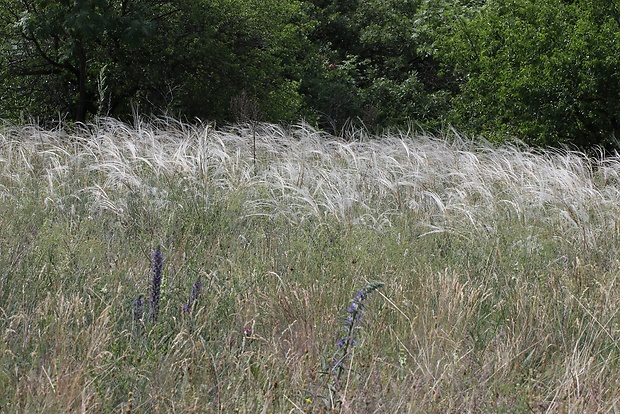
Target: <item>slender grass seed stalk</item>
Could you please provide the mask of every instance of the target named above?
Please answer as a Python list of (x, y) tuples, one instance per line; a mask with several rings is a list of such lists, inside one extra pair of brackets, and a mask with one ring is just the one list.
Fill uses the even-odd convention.
[[(311, 413), (555, 412), (620, 412), (620, 288), (620, 213), (620, 156), (526, 147), (518, 142), (502, 145), (459, 136), (456, 131), (442, 137), (395, 131), (372, 137), (352, 130), (334, 138), (305, 124), (282, 127), (258, 123), (214, 128), (167, 119), (148, 121), (137, 114), (133, 126), (108, 118), (46, 130), (37, 126), (0, 124), (0, 412), (182, 412)], [(385, 291), (357, 278), (368, 273), (390, 285), (389, 298)], [(256, 139), (256, 168), (253, 164), (253, 132)]]
[(161, 293), (163, 262), (163, 256), (158, 246), (153, 253), (152, 260), (151, 273), (152, 279), (150, 301), (150, 312), (149, 314), (150, 318), (153, 322), (157, 322), (160, 309)]

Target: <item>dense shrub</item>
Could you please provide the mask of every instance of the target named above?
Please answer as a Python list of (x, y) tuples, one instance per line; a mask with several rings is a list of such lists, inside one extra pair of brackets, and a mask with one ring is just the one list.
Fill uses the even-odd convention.
[(585, 147), (595, 145), (614, 145), (619, 120), (620, 84), (617, 68), (620, 63), (618, 38), (620, 34), (620, 13), (613, 3), (600, 1), (514, 0), (492, 0), (466, 14), (459, 14), (451, 21), (452, 31), (440, 41), (439, 54), (458, 80), (458, 92), (454, 96), (450, 120), (461, 129), (502, 139), (507, 135), (516, 136), (530, 143), (541, 144), (567, 143)]

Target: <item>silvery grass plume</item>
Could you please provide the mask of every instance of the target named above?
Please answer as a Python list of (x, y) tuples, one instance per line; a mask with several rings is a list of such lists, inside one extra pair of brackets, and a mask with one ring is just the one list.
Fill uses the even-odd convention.
[(345, 333), (344, 337), (337, 342), (338, 349), (332, 371), (333, 379), (332, 390), (337, 392), (341, 390), (341, 379), (344, 372), (349, 368), (346, 364), (346, 360), (350, 358), (351, 348), (357, 345), (355, 338), (355, 333), (361, 322), (363, 312), (365, 305), (365, 301), (370, 293), (384, 286), (384, 283), (379, 281), (371, 281), (362, 289), (357, 292), (347, 310), (347, 315), (344, 326)]
[(157, 322), (160, 309), (161, 295), (161, 289), (163, 273), (163, 256), (159, 247), (154, 250), (152, 257), (151, 275), (152, 277), (151, 283), (150, 304), (150, 310), (149, 314), (150, 318), (153, 322)]
[[(22, 200), (21, 188), (33, 175), (46, 177), (42, 195), (47, 207), (70, 212), (81, 204), (90, 215), (111, 213), (122, 218), (131, 217), (131, 198), (138, 196), (142, 205), (159, 210), (169, 208), (178, 190), (207, 206), (219, 199), (239, 195), (246, 216), (280, 217), (294, 225), (309, 221), (333, 219), (359, 226), (379, 229), (388, 228), (404, 215), (415, 214), (422, 234), (452, 233), (464, 238), (476, 238), (481, 232), (498, 233), (501, 229), (494, 218), (510, 214), (528, 225), (538, 223), (543, 215), (569, 237), (578, 237), (589, 247), (616, 222), (615, 208), (620, 200), (620, 192), (614, 183), (620, 176), (620, 160), (616, 157), (598, 161), (596, 170), (586, 155), (575, 151), (556, 150), (541, 152), (519, 145), (494, 146), (486, 142), (469, 140), (456, 134), (450, 140), (408, 133), (385, 134), (372, 140), (352, 131), (345, 141), (315, 130), (304, 124), (285, 129), (265, 124), (256, 127), (257, 170), (254, 166), (246, 137), (253, 132), (241, 127), (217, 130), (209, 126), (192, 126), (167, 119), (132, 126), (104, 117), (95, 124), (80, 129), (47, 131), (35, 126), (0, 129), (0, 200)], [(171, 176), (179, 177), (173, 189), (164, 179)]]

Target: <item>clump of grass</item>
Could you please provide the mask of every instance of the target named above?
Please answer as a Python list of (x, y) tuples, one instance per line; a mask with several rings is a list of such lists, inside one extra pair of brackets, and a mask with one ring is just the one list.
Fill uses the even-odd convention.
[[(375, 274), (386, 286), (373, 292), (384, 300), (364, 316), (364, 323), (382, 330), (361, 336), (355, 321), (342, 338), (350, 342), (341, 365), (339, 412), (604, 412), (618, 410), (620, 379), (618, 261), (620, 246), (620, 159), (593, 159), (572, 150), (536, 150), (517, 145), (494, 146), (450, 133), (446, 138), (396, 132), (372, 138), (356, 130), (344, 141), (302, 124), (288, 128), (261, 124), (220, 129), (163, 119), (129, 125), (108, 118), (91, 125), (44, 130), (34, 125), (0, 129), (0, 398), (1, 412), (119, 412), (130, 407), (135, 411), (323, 412), (337, 406), (314, 398), (322, 369), (332, 373), (333, 326), (340, 325), (337, 312), (363, 274)], [(153, 270), (145, 284), (144, 248), (155, 240), (166, 246), (164, 301), (160, 298), (157, 324), (149, 323)], [(181, 305), (188, 305), (192, 317), (179, 317)], [(146, 294), (132, 306), (137, 287)], [(204, 284), (200, 297), (192, 284), (199, 280)]]

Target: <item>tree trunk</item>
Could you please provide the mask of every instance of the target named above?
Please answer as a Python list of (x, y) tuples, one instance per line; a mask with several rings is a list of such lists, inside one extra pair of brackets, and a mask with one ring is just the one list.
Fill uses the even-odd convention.
[(78, 96), (77, 111), (75, 117), (75, 121), (80, 122), (84, 122), (86, 118), (87, 106), (88, 100), (86, 86), (86, 65), (87, 61), (85, 52), (81, 41), (77, 41), (76, 47), (78, 59)]

